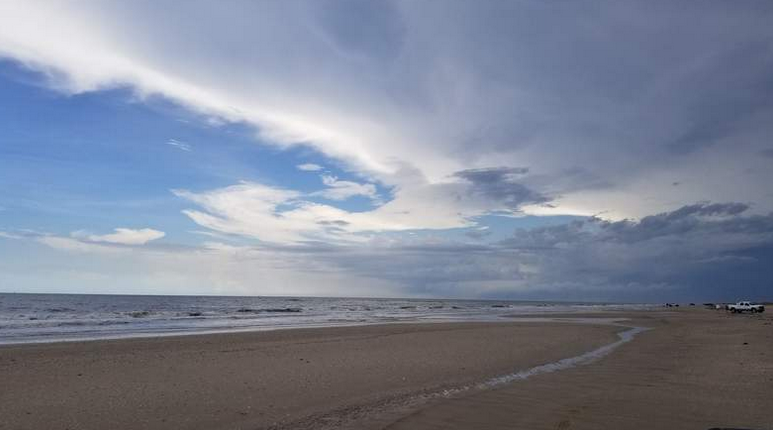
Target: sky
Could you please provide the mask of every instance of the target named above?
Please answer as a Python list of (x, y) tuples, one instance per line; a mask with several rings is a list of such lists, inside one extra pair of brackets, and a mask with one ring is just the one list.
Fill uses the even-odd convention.
[(773, 23), (773, 3), (766, 1), (389, 1), (327, 0), (317, 1), (109, 0), (55, 1), (0, 0), (0, 292), (30, 292), (494, 298), (631, 302), (773, 300)]

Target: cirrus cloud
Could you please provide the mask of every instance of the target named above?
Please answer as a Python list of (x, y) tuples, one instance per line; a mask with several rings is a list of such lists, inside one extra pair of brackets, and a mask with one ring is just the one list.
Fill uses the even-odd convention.
[(310, 172), (319, 171), (323, 169), (323, 167), (317, 164), (311, 163), (303, 163), (305, 164), (300, 164), (296, 166), (297, 169), (303, 171), (308, 171)]
[(165, 236), (164, 232), (148, 228), (137, 229), (123, 228), (116, 228), (113, 233), (101, 235), (89, 235), (85, 237), (90, 241), (95, 242), (104, 242), (125, 245), (143, 245), (151, 241), (159, 239)]

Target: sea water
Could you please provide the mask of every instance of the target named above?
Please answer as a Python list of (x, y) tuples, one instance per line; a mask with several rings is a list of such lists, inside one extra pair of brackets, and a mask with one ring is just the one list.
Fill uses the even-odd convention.
[(180, 296), (45, 294), (0, 294), (0, 344), (83, 340), (256, 330), (409, 322), (458, 321), (495, 321), (509, 315), (548, 315), (552, 313), (571, 313), (604, 309), (621, 310), (648, 307), (634, 304), (570, 303), (475, 300), (288, 297)]

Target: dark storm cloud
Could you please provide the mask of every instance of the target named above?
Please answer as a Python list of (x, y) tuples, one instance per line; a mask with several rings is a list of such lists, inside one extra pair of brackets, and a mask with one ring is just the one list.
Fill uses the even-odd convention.
[(503, 180), (511, 180), (520, 176), (528, 173), (530, 169), (523, 167), (492, 167), (488, 168), (467, 169), (456, 173), (454, 175), (471, 181), (477, 183), (493, 183), (500, 182)]
[(452, 286), (472, 282), (511, 280), (520, 279), (519, 266), (513, 263), (512, 254), (490, 246), (480, 246), (449, 243), (430, 245), (396, 245), (386, 248), (359, 249), (355, 252), (318, 256), (328, 263), (365, 276), (394, 281), (405, 284), (407, 293), (414, 294), (435, 290), (450, 293), (455, 296), (472, 295), (473, 291), (466, 292), (458, 288), (454, 292)]
[(421, 244), (396, 242), (386, 248), (376, 247), (330, 253), (320, 257), (330, 264), (364, 275), (408, 284), (410, 293), (438, 291), (448, 295), (463, 295), (472, 292), (483, 296), (531, 299), (545, 298), (575, 300), (642, 300), (655, 302), (673, 300), (733, 300), (738, 297), (773, 298), (773, 215), (746, 215), (749, 206), (739, 203), (699, 203), (634, 221), (606, 221), (593, 217), (564, 224), (517, 231), (509, 238), (496, 243), (475, 245), (447, 242)]
[[(576, 284), (576, 289), (601, 288), (618, 288), (621, 294), (639, 299), (653, 296), (646, 286), (660, 290), (658, 294), (685, 297), (709, 297), (732, 300), (734, 295), (758, 294), (770, 286), (773, 275), (773, 215), (743, 215), (749, 207), (738, 203), (717, 204), (699, 203), (668, 212), (646, 217), (638, 221), (623, 221), (611, 222), (592, 218), (563, 225), (516, 232), (512, 238), (502, 242), (501, 246), (519, 251), (522, 256), (527, 255), (543, 267), (542, 276), (534, 281), (549, 289), (551, 285)], [(752, 280), (746, 283), (732, 282), (734, 278)], [(724, 275), (719, 277), (708, 275), (724, 271)]]
[(465, 236), (469, 237), (469, 238), (477, 240), (481, 240), (491, 235), (492, 234), (490, 230), (486, 229), (474, 229), (466, 232), (465, 231)]
[[(736, 216), (748, 210), (748, 205), (738, 203), (712, 204), (700, 203), (681, 207), (674, 211), (645, 217), (638, 221), (630, 221), (626, 220), (614, 222), (603, 221), (597, 222), (605, 239), (630, 242), (635, 242), (670, 235), (682, 235), (698, 231), (704, 231), (710, 228), (720, 232), (734, 231), (756, 221), (760, 217), (741, 218)], [(705, 217), (724, 217), (720, 220), (706, 220)], [(766, 226), (760, 226), (760, 230), (764, 231)]]
[(525, 204), (544, 203), (552, 200), (517, 181), (524, 175), (528, 173), (528, 169), (521, 167), (495, 167), (488, 168), (469, 169), (457, 172), (453, 176), (464, 179), (472, 184), (471, 192), (480, 194), (499, 202), (511, 209), (517, 209)]
[(317, 224), (327, 226), (331, 226), (344, 227), (350, 224), (349, 222), (342, 220), (334, 220), (330, 221), (324, 220), (322, 221), (318, 221)]

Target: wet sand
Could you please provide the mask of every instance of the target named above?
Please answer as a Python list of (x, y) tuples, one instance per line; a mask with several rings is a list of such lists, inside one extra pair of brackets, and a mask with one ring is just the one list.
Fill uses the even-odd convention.
[(575, 355), (615, 340), (617, 328), (600, 325), (503, 323), (405, 324), (208, 335), (13, 346), (0, 347), (0, 430), (80, 429), (249, 429), (274, 428), (335, 428), (359, 422), (409, 404), (419, 393), (430, 393)]
[(625, 429), (629, 430), (730, 428), (735, 429), (773, 429), (773, 315), (734, 315), (702, 309), (690, 309), (681, 311), (635, 314), (634, 324), (654, 327), (608, 356), (594, 363), (555, 373), (541, 375), (500, 388), (436, 402), (419, 410), (407, 411), (370, 422), (368, 428), (396, 430), (411, 429)]

